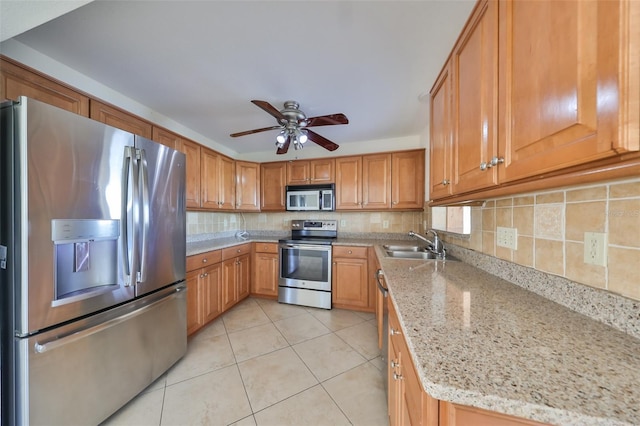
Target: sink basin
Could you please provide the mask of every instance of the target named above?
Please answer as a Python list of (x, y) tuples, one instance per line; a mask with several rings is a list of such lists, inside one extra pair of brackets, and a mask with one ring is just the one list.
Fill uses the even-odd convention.
[(423, 260), (432, 259), (438, 259), (438, 256), (436, 254), (429, 251), (414, 251), (392, 250), (387, 250), (386, 252), (388, 257), (411, 259), (425, 259)]
[(428, 250), (424, 247), (412, 245), (383, 245), (383, 249), (387, 251), (402, 252), (424, 252)]

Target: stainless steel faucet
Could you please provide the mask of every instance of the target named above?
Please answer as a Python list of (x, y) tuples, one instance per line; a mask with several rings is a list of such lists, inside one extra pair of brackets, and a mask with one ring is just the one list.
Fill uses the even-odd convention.
[(426, 231), (426, 235), (430, 233), (433, 235), (433, 240), (429, 240), (428, 238), (421, 236), (423, 235), (418, 234), (413, 231), (409, 231), (408, 235), (411, 237), (415, 237), (425, 242), (430, 245), (430, 250), (438, 255), (442, 259), (444, 259), (446, 255), (446, 250), (442, 241), (439, 237), (436, 231), (432, 229), (430, 229)]

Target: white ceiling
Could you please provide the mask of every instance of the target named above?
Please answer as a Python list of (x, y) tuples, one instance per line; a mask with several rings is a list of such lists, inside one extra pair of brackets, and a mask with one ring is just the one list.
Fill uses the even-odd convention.
[[(230, 133), (275, 125), (275, 119), (251, 103), (252, 99), (265, 100), (281, 110), (284, 100), (296, 100), (308, 117), (342, 112), (350, 119), (350, 124), (313, 128), (317, 132), (340, 145), (423, 134), (428, 122), (428, 97), (419, 102), (419, 95), (429, 91), (476, 1), (457, 0), (425, 1), (270, 1), (97, 1), (89, 3), (16, 36), (15, 40), (128, 97), (239, 154), (274, 151), (275, 130), (237, 138), (228, 137)], [(2, 21), (20, 18), (20, 12), (8, 15), (3, 8)], [(45, 6), (48, 2), (23, 2)]]

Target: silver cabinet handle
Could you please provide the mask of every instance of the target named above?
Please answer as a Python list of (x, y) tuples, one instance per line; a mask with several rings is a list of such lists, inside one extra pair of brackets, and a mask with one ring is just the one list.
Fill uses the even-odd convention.
[(207, 261), (207, 258), (204, 258), (202, 261), (202, 263), (207, 263), (208, 259)]
[(390, 335), (401, 335), (401, 332), (400, 331), (393, 328), (390, 328)]
[(393, 376), (394, 380), (403, 380), (403, 376), (400, 374), (394, 373)]
[(496, 165), (501, 164), (505, 161), (503, 157), (499, 157), (495, 156), (491, 159), (491, 166), (498, 166)]
[(482, 162), (480, 165), (480, 170), (483, 171), (484, 171), (491, 167), (488, 162)]
[(398, 360), (393, 360), (390, 362), (390, 366), (393, 368), (395, 368), (399, 366), (400, 364), (396, 361)]
[(376, 280), (378, 287), (383, 294), (384, 297), (386, 297), (388, 289), (382, 285), (381, 278), (384, 274), (382, 270), (383, 269), (378, 269), (376, 273)]
[(450, 181), (447, 179), (445, 179), (441, 182), (443, 186), (446, 186), (450, 184)]

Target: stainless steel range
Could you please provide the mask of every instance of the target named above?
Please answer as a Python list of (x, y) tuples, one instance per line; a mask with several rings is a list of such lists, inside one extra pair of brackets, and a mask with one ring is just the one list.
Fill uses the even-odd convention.
[(291, 238), (279, 241), (280, 260), (278, 301), (282, 303), (294, 304), (327, 309), (331, 309), (331, 271), (332, 243), (337, 237), (337, 220), (292, 220), (291, 227)]

